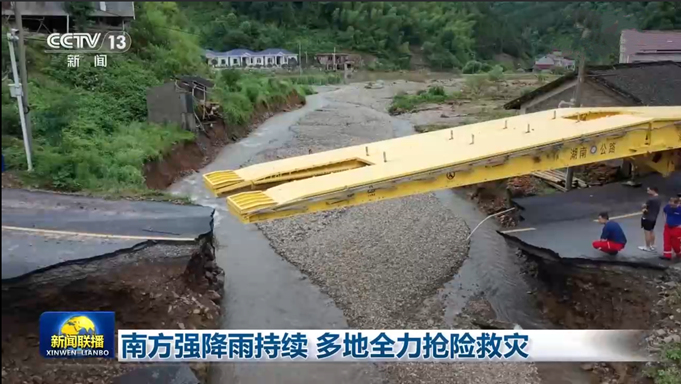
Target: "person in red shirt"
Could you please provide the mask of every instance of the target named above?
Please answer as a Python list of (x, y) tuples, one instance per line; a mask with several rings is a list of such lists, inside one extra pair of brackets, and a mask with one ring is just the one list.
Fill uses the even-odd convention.
[(665, 225), (663, 234), (664, 240), (664, 249), (662, 257), (663, 259), (672, 260), (672, 249), (676, 255), (676, 257), (681, 258), (681, 203), (679, 197), (676, 198), (671, 198), (669, 204), (666, 205), (663, 210), (665, 214)]

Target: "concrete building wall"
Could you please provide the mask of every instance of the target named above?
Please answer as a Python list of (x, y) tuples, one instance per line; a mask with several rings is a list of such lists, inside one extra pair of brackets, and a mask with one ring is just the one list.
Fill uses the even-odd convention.
[(182, 108), (179, 95), (175, 90), (175, 84), (171, 82), (152, 88), (147, 91), (147, 99), (148, 121), (160, 124), (169, 123), (174, 123), (181, 124), (182, 120)]
[(648, 54), (642, 55), (636, 54), (630, 55), (622, 54), (620, 58), (620, 63), (650, 62), (669, 61), (681, 62), (681, 53), (671, 53), (669, 54)]
[[(597, 84), (586, 82), (583, 89), (582, 96), (582, 105), (586, 107), (632, 106), (631, 100), (626, 99), (611, 91)], [(576, 86), (576, 81), (572, 81), (561, 88), (559, 88), (553, 93), (549, 93), (543, 97), (536, 98), (521, 107), (521, 113), (529, 113), (558, 108), (559, 103), (562, 101), (569, 102), (571, 98), (575, 98)]]
[[(241, 67), (268, 66), (281, 67), (289, 64), (290, 61), (297, 61), (297, 55), (294, 54), (290, 55), (262, 55), (240, 56), (222, 56), (214, 55), (210, 57), (206, 55), (209, 64), (215, 67)], [(211, 63), (213, 58), (218, 62), (215, 64)]]
[(173, 82), (170, 82), (147, 90), (147, 99), (148, 121), (159, 124), (176, 124), (185, 129), (194, 130), (196, 126), (196, 122), (194, 116), (192, 94), (178, 90)]

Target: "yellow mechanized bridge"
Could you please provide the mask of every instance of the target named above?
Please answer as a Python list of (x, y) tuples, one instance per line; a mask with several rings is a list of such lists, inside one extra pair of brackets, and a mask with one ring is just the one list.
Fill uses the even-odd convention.
[(644, 164), (667, 176), (678, 167), (681, 144), (681, 106), (668, 107), (630, 107), (557, 109), (468, 125), (253, 165), (241, 169), (211, 172), (204, 175), (205, 186), (217, 196), (227, 196), (228, 209), (244, 223), (250, 223), (333, 209), (523, 175), (530, 173), (616, 159), (631, 158), (638, 164)]

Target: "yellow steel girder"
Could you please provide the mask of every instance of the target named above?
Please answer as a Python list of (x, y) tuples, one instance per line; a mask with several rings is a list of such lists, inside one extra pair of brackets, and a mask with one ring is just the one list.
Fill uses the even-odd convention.
[[(373, 163), (368, 160), (370, 147), (349, 148), (262, 164), (252, 170), (247, 167), (239, 170), (244, 179), (263, 183), (273, 175), (288, 175), (290, 182), (283, 180), (281, 185), (262, 191), (243, 192), (227, 197), (229, 211), (245, 223), (249, 223), (333, 209), (518, 176), (535, 172), (631, 157), (653, 163), (658, 171), (665, 173), (674, 165), (668, 152), (681, 148), (681, 108), (669, 109), (652, 108), (625, 108), (577, 109), (542, 112), (540, 116), (524, 115), (523, 126), (528, 120), (527, 130), (517, 129), (518, 121), (513, 118), (453, 129), (450, 133), (450, 147), (444, 147), (442, 136), (447, 131), (418, 135), (371, 144)], [(350, 158), (359, 162), (352, 168), (338, 170), (337, 166)], [(391, 150), (392, 164), (383, 151), (383, 160), (375, 153), (386, 148)], [(210, 175), (204, 175), (208, 188), (218, 193), (219, 188), (208, 182)], [(366, 158), (357, 158), (357, 152), (363, 148), (366, 152)], [(470, 135), (470, 142), (462, 142), (461, 132), (466, 136)], [(537, 126), (538, 134), (529, 124), (542, 124)], [(308, 178), (316, 172), (325, 176)], [(336, 165), (324, 170), (324, 165)], [(295, 174), (305, 176), (296, 180)]]
[(666, 177), (670, 175), (677, 168), (681, 165), (681, 164), (677, 163), (679, 156), (672, 151), (665, 151), (663, 152), (658, 152), (634, 158), (634, 162), (638, 165), (643, 165), (661, 174)]

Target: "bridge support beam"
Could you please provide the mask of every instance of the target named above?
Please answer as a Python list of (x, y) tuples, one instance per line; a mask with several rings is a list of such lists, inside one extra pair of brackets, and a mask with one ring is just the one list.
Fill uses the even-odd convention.
[(680, 164), (677, 164), (678, 158), (677, 151), (667, 150), (669, 151), (664, 151), (635, 157), (634, 162), (637, 166), (641, 166), (649, 168), (661, 174), (666, 177), (670, 175)]

